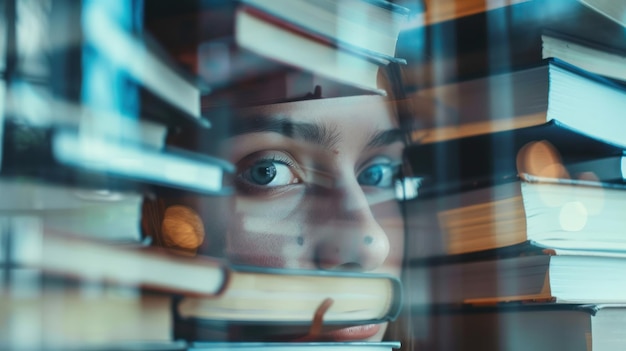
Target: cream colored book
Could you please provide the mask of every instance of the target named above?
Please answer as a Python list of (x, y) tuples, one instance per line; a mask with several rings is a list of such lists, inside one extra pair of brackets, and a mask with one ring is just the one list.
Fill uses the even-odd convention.
[[(206, 257), (184, 257), (153, 248), (142, 247), (138, 248), (122, 247), (96, 241), (47, 233), (38, 237), (32, 233), (33, 239), (25, 242), (24, 258), (19, 263), (24, 266), (41, 269), (46, 274), (77, 278), (83, 281), (110, 282), (127, 286), (145, 287), (154, 290), (184, 296), (177, 306), (177, 312), (181, 317), (222, 321), (310, 323), (321, 305), (325, 306), (324, 321), (330, 323), (371, 323), (394, 319), (399, 312), (401, 300), (401, 287), (398, 279), (388, 275), (332, 272), (311, 270), (290, 270), (255, 267), (230, 266), (222, 261)], [(22, 237), (30, 233), (16, 233)]]

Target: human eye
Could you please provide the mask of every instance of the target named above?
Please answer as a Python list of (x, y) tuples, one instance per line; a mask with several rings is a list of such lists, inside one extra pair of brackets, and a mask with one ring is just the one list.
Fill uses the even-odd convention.
[(370, 163), (363, 168), (357, 175), (357, 180), (360, 185), (365, 186), (383, 188), (389, 188), (394, 186), (399, 168), (399, 164), (393, 163), (389, 160), (379, 160)]
[(251, 190), (270, 190), (295, 184), (301, 183), (301, 178), (298, 174), (298, 168), (295, 161), (285, 153), (279, 152), (263, 152), (256, 153), (246, 157), (237, 164), (238, 171), (237, 180), (239, 184)]

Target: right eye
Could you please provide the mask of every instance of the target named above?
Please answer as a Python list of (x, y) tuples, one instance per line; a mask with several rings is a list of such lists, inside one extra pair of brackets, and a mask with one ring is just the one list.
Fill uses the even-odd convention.
[(276, 161), (264, 160), (254, 164), (243, 173), (242, 177), (246, 180), (256, 185), (272, 187), (282, 186), (294, 183), (296, 179), (290, 170), (288, 165)]
[(275, 188), (300, 183), (302, 182), (301, 178), (296, 174), (295, 167), (295, 163), (292, 159), (285, 155), (279, 154), (280, 155), (262, 156), (255, 156), (249, 157), (243, 162), (243, 166), (239, 167), (240, 171), (237, 178), (245, 185), (261, 188)]

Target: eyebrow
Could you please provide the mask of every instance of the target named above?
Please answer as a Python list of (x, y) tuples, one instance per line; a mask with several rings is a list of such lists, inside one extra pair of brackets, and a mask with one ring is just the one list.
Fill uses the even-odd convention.
[[(273, 132), (291, 138), (301, 140), (330, 148), (334, 147), (341, 139), (339, 132), (323, 124), (319, 124), (300, 122), (295, 122), (285, 117), (273, 117), (260, 115), (251, 117), (241, 118), (234, 117), (229, 134), (233, 136), (252, 133)], [(391, 130), (376, 131), (371, 134), (365, 147), (371, 149), (392, 144), (396, 142), (403, 141), (404, 133), (399, 129), (389, 129)]]
[(365, 148), (371, 149), (386, 146), (397, 142), (404, 141), (405, 134), (401, 129), (394, 129), (386, 130), (374, 132), (370, 137), (368, 142)]
[(235, 118), (231, 127), (231, 136), (253, 133), (268, 132), (274, 132), (293, 139), (301, 140), (330, 148), (334, 147), (340, 140), (340, 136), (338, 132), (323, 124), (318, 124), (299, 122), (295, 122), (285, 117), (254, 116), (245, 118)]

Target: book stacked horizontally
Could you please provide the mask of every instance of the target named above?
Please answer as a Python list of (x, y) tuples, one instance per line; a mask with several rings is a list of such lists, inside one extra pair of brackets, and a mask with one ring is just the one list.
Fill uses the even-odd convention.
[[(10, 348), (31, 348), (44, 343), (51, 348), (72, 347), (111, 348), (131, 345), (135, 348), (150, 349), (156, 345), (175, 347), (172, 338), (174, 318), (188, 322), (197, 321), (222, 325), (232, 322), (237, 324), (260, 325), (283, 323), (291, 327), (300, 326), (303, 334), (294, 337), (305, 337), (310, 325), (316, 323), (314, 317), (320, 308), (324, 309), (323, 317), (324, 325), (354, 325), (376, 323), (395, 319), (400, 312), (402, 288), (398, 278), (381, 274), (322, 272), (311, 270), (290, 270), (228, 265), (220, 260), (204, 257), (186, 257), (158, 248), (130, 248), (82, 237), (37, 232), (35, 228), (28, 228), (28, 222), (13, 221), (19, 234), (14, 243), (12, 279), (22, 278), (11, 283), (0, 295), (6, 308), (0, 316), (7, 327), (2, 333), (2, 346)], [(28, 293), (31, 284), (43, 284), (43, 291), (34, 294)], [(21, 341), (16, 334), (20, 330), (30, 330), (30, 338)], [(24, 279), (39, 270), (44, 272), (42, 280)]]
[[(626, 347), (626, 286), (623, 278), (626, 267), (626, 164), (624, 160), (626, 120), (623, 115), (626, 98), (626, 87), (618, 70), (609, 76), (590, 52), (604, 56), (615, 53), (584, 42), (575, 42), (587, 56), (574, 60), (563, 53), (575, 45), (554, 32), (544, 34), (544, 60), (538, 65), (418, 91), (416, 98), (438, 100), (436, 126), (425, 125), (413, 135), (418, 142), (405, 151), (414, 176), (422, 178), (418, 199), (406, 203), (410, 268), (408, 273), (409, 299), (417, 315), (422, 317), (423, 343), (431, 350), (614, 350)], [(545, 50), (556, 46), (563, 51)], [(429, 288), (417, 294), (422, 285)]]
[(338, 1), (269, 1), (244, 0), (200, 6), (193, 11), (171, 11), (174, 5), (152, 6), (150, 29), (169, 48), (176, 52), (176, 56), (194, 69), (211, 86), (211, 97), (203, 100), (203, 107), (209, 108), (226, 104), (259, 104), (300, 98), (309, 92), (313, 95), (312, 86), (322, 86), (322, 91), (317, 93), (324, 97), (370, 94), (386, 94), (385, 87), (380, 84), (380, 72), (390, 65), (405, 63), (403, 59), (395, 57), (396, 42), (409, 14), (408, 10), (389, 1), (366, 1), (360, 0)]
[(63, 1), (50, 5), (37, 2), (27, 3), (9, 1), (1, 20), (6, 25), (8, 38), (2, 58), (0, 145), (0, 210), (3, 215), (33, 216), (41, 219), (44, 227), (62, 232), (81, 233), (103, 238), (136, 242), (142, 240), (139, 226), (141, 201), (144, 194), (154, 194), (166, 188), (211, 195), (228, 193), (222, 179), (234, 168), (227, 162), (201, 154), (171, 149), (164, 144), (168, 129), (190, 126), (200, 129), (209, 128), (211, 123), (199, 113), (202, 84), (191, 74), (179, 68), (146, 33), (142, 33), (137, 6), (128, 5), (119, 11), (106, 5), (86, 4), (79, 6)]
[[(339, 1), (262, 1), (244, 0), (199, 4), (193, 11), (175, 10), (175, 3), (146, 4), (152, 16), (148, 27), (180, 61), (186, 61), (209, 85), (212, 91), (202, 98), (202, 109), (207, 115), (222, 116), (233, 122), (232, 108), (299, 100), (369, 94), (387, 94), (385, 87), (380, 85), (378, 80), (380, 71), (404, 61), (394, 57), (396, 41), (402, 25), (408, 14), (407, 10), (388, 1), (365, 1), (361, 0)], [(178, 306), (174, 329), (174, 337), (193, 341), (248, 339), (253, 341), (279, 339), (299, 340), (322, 301), (311, 301), (304, 309), (304, 320), (288, 318), (270, 321), (245, 319), (262, 317), (266, 312), (259, 309), (263, 301), (255, 298), (252, 291), (237, 300), (230, 301), (233, 306), (248, 305), (249, 316), (239, 315), (240, 320), (230, 321), (223, 316), (199, 316), (189, 312), (221, 313), (234, 307), (211, 304), (205, 300), (184, 299)], [(286, 296), (283, 305), (268, 305), (272, 309), (280, 310), (300, 303), (289, 303), (289, 295), (294, 294), (283, 284), (277, 284), (274, 296)], [(359, 317), (355, 305), (353, 311), (356, 324), (361, 324), (370, 318)], [(351, 345), (321, 344), (322, 348), (347, 348)], [(329, 315), (324, 315), (324, 324), (341, 323)], [(271, 328), (262, 323), (275, 325), (288, 324), (283, 328)], [(388, 299), (376, 292), (380, 301)], [(231, 347), (244, 347), (235, 343)]]
[[(175, 321), (222, 326), (232, 321), (249, 325), (286, 323), (307, 331), (311, 323), (342, 325), (377, 323), (394, 319), (400, 311), (401, 292), (399, 280), (391, 276), (233, 267), (217, 259), (182, 256), (148, 246), (141, 207), (155, 197), (200, 196), (214, 199), (232, 193), (228, 180), (235, 167), (213, 156), (222, 114), (211, 114), (209, 119), (202, 110), (202, 96), (210, 95), (211, 101), (221, 100), (220, 92), (248, 94), (248, 83), (301, 70), (338, 82), (355, 91), (384, 94), (376, 83), (378, 68), (403, 61), (393, 58), (396, 41), (406, 10), (385, 1), (350, 0), (340, 14), (343, 2), (276, 1), (206, 2), (208, 16), (221, 17), (221, 22), (202, 22), (217, 31), (228, 27), (231, 37), (202, 42), (192, 50), (197, 61), (184, 70), (185, 57), (165, 52), (159, 40), (166, 37), (153, 28), (177, 31), (152, 17), (154, 8), (184, 9), (202, 2), (118, 1), (5, 1), (0, 11), (0, 43), (0, 294), (0, 349), (134, 349), (167, 350), (236, 348), (250, 350), (294, 347), (283, 344), (204, 344), (178, 341)], [(388, 350), (399, 346), (395, 343), (301, 343), (302, 349), (357, 349)], [(167, 145), (166, 140), (184, 129), (206, 136), (195, 149), (181, 150)], [(321, 24), (304, 18), (312, 10), (326, 20)], [(366, 34), (366, 38), (341, 35), (339, 31)], [(189, 35), (175, 35), (175, 40), (185, 41)], [(243, 55), (229, 57), (231, 49)], [(303, 96), (297, 89), (290, 96)], [(191, 29), (183, 20), (183, 31)]]
[[(204, 86), (194, 75), (179, 68), (142, 29), (141, 10), (136, 3), (117, 3), (60, 1), (54, 3), (38, 1), (26, 2), (9, 0), (4, 2), (0, 11), (1, 42), (0, 53), (0, 270), (1, 277), (0, 349), (81, 349), (96, 345), (112, 345), (124, 341), (154, 341), (153, 348), (177, 347), (171, 341), (171, 294), (158, 293), (162, 287), (146, 294), (139, 284), (147, 278), (137, 266), (120, 275), (123, 285), (105, 283), (106, 274), (75, 275), (75, 268), (122, 267), (115, 255), (106, 254), (106, 245), (140, 247), (148, 243), (140, 226), (143, 197), (173, 191), (214, 196), (229, 193), (223, 179), (234, 169), (228, 162), (196, 152), (176, 150), (165, 145), (167, 131), (178, 128), (210, 129), (212, 122), (200, 115), (200, 101)], [(98, 242), (93, 249), (77, 249), (70, 239), (65, 244), (49, 247), (57, 235), (70, 235)], [(49, 259), (65, 265), (58, 270)], [(95, 251), (100, 244), (105, 251)]]

